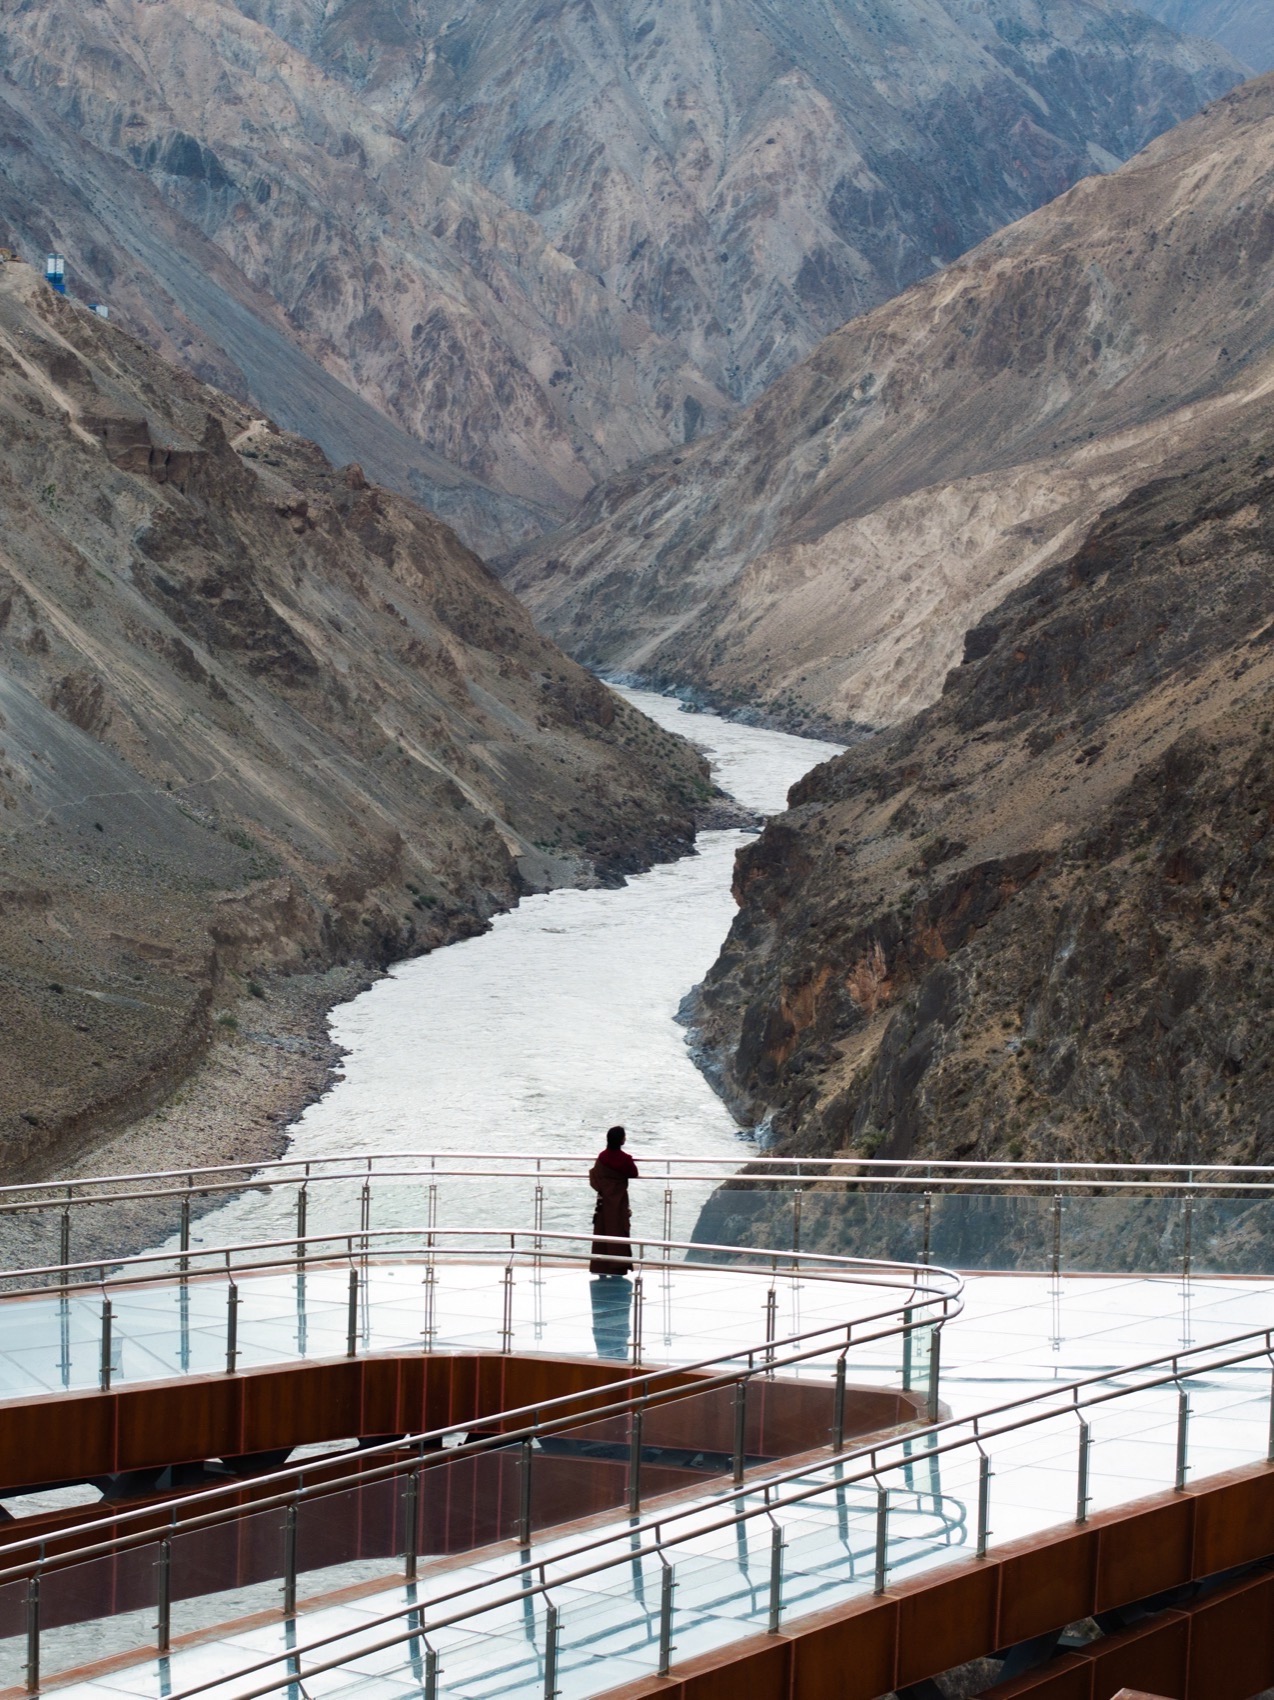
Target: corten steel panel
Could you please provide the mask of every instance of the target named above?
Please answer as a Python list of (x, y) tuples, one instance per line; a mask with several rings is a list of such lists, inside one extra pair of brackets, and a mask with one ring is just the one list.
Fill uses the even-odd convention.
[(1274, 1575), (1267, 1575), (1241, 1583), (1199, 1602), (1192, 1610), (1188, 1700), (1245, 1700), (1274, 1684)]
[(243, 1393), (241, 1430), (236, 1450), (246, 1454), (299, 1444), (299, 1436), (309, 1441), (349, 1438), (359, 1433), (361, 1372), (358, 1361), (289, 1367), (283, 1370), (251, 1373), (242, 1377)]
[(376, 1356), (361, 1360), (359, 1422), (354, 1434), (367, 1437), (390, 1435), (399, 1432), (397, 1425), (401, 1360), (397, 1357)]
[(998, 1566), (979, 1564), (959, 1575), (925, 1586), (921, 1579), (899, 1591), (899, 1648), (896, 1680), (900, 1685), (934, 1677), (995, 1648), (1000, 1576)]
[(1146, 1624), (1107, 1638), (1077, 1652), (1078, 1659), (1090, 1662), (1093, 1668), (1092, 1700), (1108, 1700), (1124, 1686), (1140, 1687), (1167, 1700), (1185, 1700), (1189, 1654), (1190, 1622), (1185, 1614), (1165, 1613)]
[(1046, 1540), (1035, 1548), (1004, 1558), (998, 1643), (1007, 1647), (1087, 1616), (1092, 1611), (1097, 1563), (1098, 1533), (1093, 1529), (1056, 1540)]
[(116, 1401), (112, 1395), (97, 1394), (86, 1399), (72, 1398), (12, 1402), (0, 1407), (0, 1484), (12, 1488), (65, 1479), (69, 1473), (100, 1474), (114, 1470)]
[(430, 1425), (439, 1427), (451, 1424), (462, 1424), (473, 1420), (480, 1409), (478, 1393), (479, 1359), (465, 1356), (452, 1359), (448, 1400), (445, 1412), (440, 1422)]
[(1232, 1474), (1213, 1487), (1205, 1483), (1191, 1493), (1196, 1502), (1193, 1563), (1195, 1576), (1209, 1575), (1274, 1553), (1274, 1469), (1262, 1467)]
[(122, 1388), (112, 1396), (117, 1407), (116, 1469), (123, 1470), (164, 1466), (170, 1463), (196, 1461), (221, 1455), (230, 1438), (240, 1434), (240, 1404), (244, 1383), (237, 1377), (207, 1378), (142, 1389)]
[(1194, 1518), (1196, 1501), (1188, 1495), (1177, 1495), (1170, 1501), (1135, 1518), (1102, 1524), (1099, 1530), (1099, 1549), (1095, 1609), (1102, 1611), (1141, 1600), (1190, 1580)]
[(860, 1602), (845, 1615), (830, 1615), (791, 1626), (787, 1631), (792, 1643), (792, 1665), (791, 1700), (874, 1700), (894, 1687), (899, 1603), (889, 1598)]
[(743, 1692), (749, 1700), (788, 1700), (792, 1650), (790, 1644), (780, 1637), (766, 1637), (749, 1641), (746, 1666), (742, 1666), (723, 1651), (688, 1663), (680, 1675), (682, 1700), (739, 1700)]
[(1064, 1655), (1038, 1670), (983, 1691), (981, 1700), (1091, 1700), (1092, 1665), (1069, 1655)]
[(392, 1431), (398, 1433), (418, 1432), (425, 1429), (425, 1387), (429, 1360), (420, 1356), (399, 1359), (399, 1372), (397, 1404)]

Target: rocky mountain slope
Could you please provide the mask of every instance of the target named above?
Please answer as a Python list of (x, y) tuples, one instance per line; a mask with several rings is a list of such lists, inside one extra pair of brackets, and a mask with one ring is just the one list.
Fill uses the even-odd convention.
[(1238, 59), (1260, 73), (1274, 68), (1274, 13), (1265, 0), (1143, 0), (1143, 10), (1183, 34), (1208, 38), (1223, 46)]
[(522, 554), (510, 577), (547, 630), (587, 661), (701, 689), (797, 725), (890, 724), (933, 699), (958, 656), (965, 627), (1048, 561), (1069, 554), (1100, 511), (1159, 470), (1192, 463), (1214, 446), (1243, 441), (1249, 414), (1274, 377), (1274, 77), (1245, 84), (1112, 175), (1091, 179), (874, 313), (845, 325), (719, 435), (593, 492), (576, 522)]
[(1274, 406), (1267, 401), (1244, 449), (1136, 489), (1063, 561), (1032, 577), (967, 634), (964, 658), (931, 708), (817, 770), (792, 790), (789, 811), (739, 856), (735, 884), (740, 914), (697, 1003), (701, 1037), (735, 1107), (750, 1123), (769, 1118), (782, 1150), (876, 1156), (1258, 1162), (1274, 1161), (1274, 960), (1269, 943), (1274, 901)]
[(794, 9), (765, 0), (554, 0), (392, 0), (27, 0), (0, 11), (0, 118), (14, 165), (0, 177), (0, 208), (32, 256), (49, 243), (64, 250), (84, 292), (106, 300), (129, 327), (344, 460), (353, 441), (370, 474), (426, 501), (482, 546), (507, 546), (562, 518), (598, 479), (710, 429), (850, 313), (872, 305), (1093, 169), (1104, 169), (1229, 85), (1241, 72), (1219, 49), (1181, 40), (1130, 8), (1102, 1), (828, 0)]
[(475, 931), (526, 890), (620, 874), (690, 844), (694, 806), (710, 789), (699, 757), (612, 696), (534, 632), (525, 613), (445, 527), (406, 500), (370, 485), (355, 465), (335, 471), (316, 448), (176, 370), (83, 307), (54, 295), (26, 265), (0, 264), (0, 939), (0, 1166), (7, 1178), (73, 1155), (76, 1143), (164, 1096), (200, 1056), (226, 1000), (269, 974), (404, 957)]
[(426, 151), (534, 218), (554, 243), (681, 348), (734, 398), (751, 399), (835, 326), (885, 299), (1095, 169), (1106, 169), (1228, 85), (1232, 72), (1204, 48), (1169, 39), (1130, 7), (1065, 0), (1041, 6), (1019, 0), (809, 0), (797, 6), (767, 0), (294, 0), (238, 0), (244, 12), (267, 19)]

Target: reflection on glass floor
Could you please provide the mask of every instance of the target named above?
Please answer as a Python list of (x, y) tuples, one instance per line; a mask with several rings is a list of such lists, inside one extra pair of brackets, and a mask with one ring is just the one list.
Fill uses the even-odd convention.
[[(710, 1494), (666, 1555), (630, 1552), (639, 1538), (617, 1523), (605, 1552), (592, 1551), (587, 1575), (569, 1555), (579, 1536), (538, 1541), (532, 1569), (518, 1579), (517, 1556), (505, 1550), (428, 1572), (417, 1582), (320, 1604), (291, 1623), (229, 1625), (220, 1639), (70, 1685), (65, 1695), (179, 1695), (205, 1683), (215, 1697), (287, 1689), (285, 1667), (268, 1663), (301, 1644), (305, 1694), (421, 1695), (429, 1663), (439, 1697), (539, 1696), (545, 1693), (550, 1634), (554, 1643), (554, 1687), (567, 1700), (578, 1700), (659, 1670), (666, 1574), (671, 1576), (670, 1655), (677, 1662), (867, 1593), (877, 1586), (881, 1500), (871, 1483), (837, 1485), (838, 1465), (806, 1471), (789, 1489), (822, 1489), (818, 1497), (728, 1530), (702, 1528), (721, 1516), (723, 1495)], [(979, 1479), (976, 1453), (926, 1458), (917, 1441), (917, 1457), (888, 1476), (886, 1584), (921, 1572), (974, 1549)], [(1054, 1526), (1075, 1515), (1075, 1420), (1067, 1413), (991, 1447), (994, 1544)], [(1172, 1486), (1176, 1399), (1157, 1389), (1096, 1421), (1090, 1485), (1094, 1510)], [(1191, 1458), (1200, 1475), (1263, 1455), (1268, 1419), (1268, 1372), (1256, 1378), (1225, 1371), (1197, 1387)], [(449, 1626), (446, 1617), (460, 1603), (476, 1614)], [(763, 1512), (762, 1495), (753, 1491), (742, 1502)], [(333, 1572), (333, 1590), (349, 1578)]]
[[(216, 1637), (61, 1688), (65, 1695), (177, 1696), (208, 1683), (210, 1698), (289, 1690), (287, 1667), (269, 1662), (300, 1646), (306, 1695), (415, 1696), (541, 1696), (550, 1682), (564, 1700), (580, 1700), (675, 1663), (976, 1551), (981, 1522), (989, 1548), (1075, 1520), (1079, 1493), (1089, 1514), (1172, 1489), (1181, 1460), (1183, 1394), (1188, 1404), (1189, 1481), (1265, 1458), (1270, 1426), (1270, 1361), (1260, 1357), (1133, 1393), (1087, 1412), (1086, 1434), (1063, 1398), (1037, 1425), (988, 1439), (984, 1479), (976, 1446), (928, 1457), (923, 1436), (902, 1445), (878, 1480), (844, 1480), (866, 1469), (861, 1457), (810, 1468), (766, 1507), (758, 1489), (739, 1502), (761, 1514), (728, 1529), (729, 1489), (714, 1485), (679, 1530), (665, 1521), (663, 1555), (624, 1520), (588, 1537), (602, 1548), (572, 1559), (579, 1533), (536, 1539), (525, 1560), (508, 1546), (425, 1568), (416, 1584), (378, 1585), (373, 1561), (307, 1574), (305, 1592), (313, 1603), (291, 1622), (254, 1620), (253, 1614), (280, 1609), (278, 1585), (186, 1602), (183, 1632), (223, 1625)], [(1268, 1326), (1270, 1284), (1237, 1280), (1121, 1279), (994, 1276), (969, 1279), (964, 1317), (944, 1330), (942, 1396), (959, 1417), (1083, 1376)], [(645, 1337), (649, 1358), (687, 1361), (738, 1340), (754, 1344), (767, 1282), (731, 1272), (707, 1290), (692, 1270), (669, 1271), (666, 1324), (659, 1275), (647, 1277)], [(514, 1308), (515, 1350), (597, 1350), (596, 1287), (579, 1271), (547, 1271), (538, 1293), (530, 1281)], [(504, 1319), (491, 1265), (440, 1269), (436, 1348), (498, 1349)], [(379, 1269), (370, 1283), (364, 1350), (422, 1338), (420, 1269)], [(299, 1354), (294, 1289), (270, 1281), (243, 1312), (245, 1352)], [(49, 1669), (64, 1670), (145, 1643), (148, 1625), (119, 1620), (48, 1633)], [(843, 1319), (846, 1293), (806, 1280), (780, 1282), (780, 1333), (814, 1324), (821, 1306)], [(314, 1356), (341, 1352), (344, 1324), (339, 1284), (304, 1307)], [(165, 1314), (141, 1364), (171, 1362), (171, 1313)], [(616, 1349), (619, 1318), (601, 1315), (604, 1350)]]

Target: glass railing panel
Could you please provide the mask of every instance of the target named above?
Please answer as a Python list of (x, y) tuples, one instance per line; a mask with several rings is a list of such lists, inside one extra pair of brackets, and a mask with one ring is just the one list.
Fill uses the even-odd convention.
[(1060, 1248), (1059, 1267), (1065, 1273), (1175, 1273), (1181, 1270), (1185, 1244), (1183, 1202), (1173, 1197), (1119, 1194), (1105, 1197), (1066, 1195), (1060, 1200), (1059, 1225), (1051, 1234)]
[(801, 1250), (890, 1261), (923, 1262), (925, 1254), (926, 1217), (924, 1196), (910, 1191), (887, 1192), (826, 1185), (802, 1194), (799, 1226)]
[(295, 1507), (297, 1598), (300, 1603), (371, 1579), (400, 1573), (406, 1547), (404, 1521), (406, 1507), (403, 1480), (391, 1477), (300, 1500)]
[(520, 1448), (514, 1445), (466, 1455), (439, 1464), (432, 1462), (421, 1472), (420, 1499), (421, 1556), (439, 1556), (470, 1551), (474, 1548), (517, 1537), (521, 1510)]
[(1274, 1200), (1214, 1197), (1205, 1195), (1192, 1200), (1190, 1216), (1190, 1266), (1193, 1274), (1274, 1275)]
[(171, 1627), (174, 1640), (187, 1633), (259, 1614), (282, 1611), (283, 1599), (282, 1579), (286, 1568), (286, 1514), (278, 1507), (218, 1524), (177, 1534), (171, 1540)]
[(1045, 1270), (1051, 1267), (1052, 1200), (1035, 1195), (971, 1194), (933, 1195), (930, 1231), (930, 1262), (969, 1271)]
[(0, 1689), (21, 1687), (25, 1684), (27, 1647), (28, 1584), (24, 1579), (0, 1584)]
[[(793, 1189), (731, 1185), (727, 1183), (715, 1191), (704, 1204), (696, 1221), (692, 1237), (698, 1245), (786, 1250), (794, 1249), (797, 1230), (797, 1194)], [(696, 1250), (692, 1255), (697, 1261), (719, 1261), (712, 1252)]]
[(40, 1591), (40, 1668), (43, 1681), (135, 1651), (141, 1657), (154, 1648), (160, 1585), (160, 1550), (157, 1544), (147, 1544), (61, 1568), (51, 1569), (42, 1577)]

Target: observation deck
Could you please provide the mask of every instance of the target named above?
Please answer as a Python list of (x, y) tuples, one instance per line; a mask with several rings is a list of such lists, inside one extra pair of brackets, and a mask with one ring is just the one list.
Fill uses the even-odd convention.
[[(643, 1166), (630, 1279), (590, 1277), (590, 1241), (562, 1224), (588, 1219), (587, 1158), (567, 1155), (505, 1161), (422, 1154), (61, 1183), (0, 1192), (0, 1228), (19, 1250), (0, 1282), (0, 1591), (0, 1694), (234, 1700), (266, 1695), (558, 1700), (751, 1692), (754, 1700), (923, 1700), (941, 1674), (982, 1659), (985, 1694), (1107, 1697), (1126, 1684), (1171, 1696), (1250, 1700), (1274, 1679), (1274, 1608), (1274, 1275), (1261, 1268), (1274, 1176), (1252, 1173), (760, 1162), (744, 1177), (695, 1159)], [(962, 1273), (935, 1254), (963, 1247)]]

